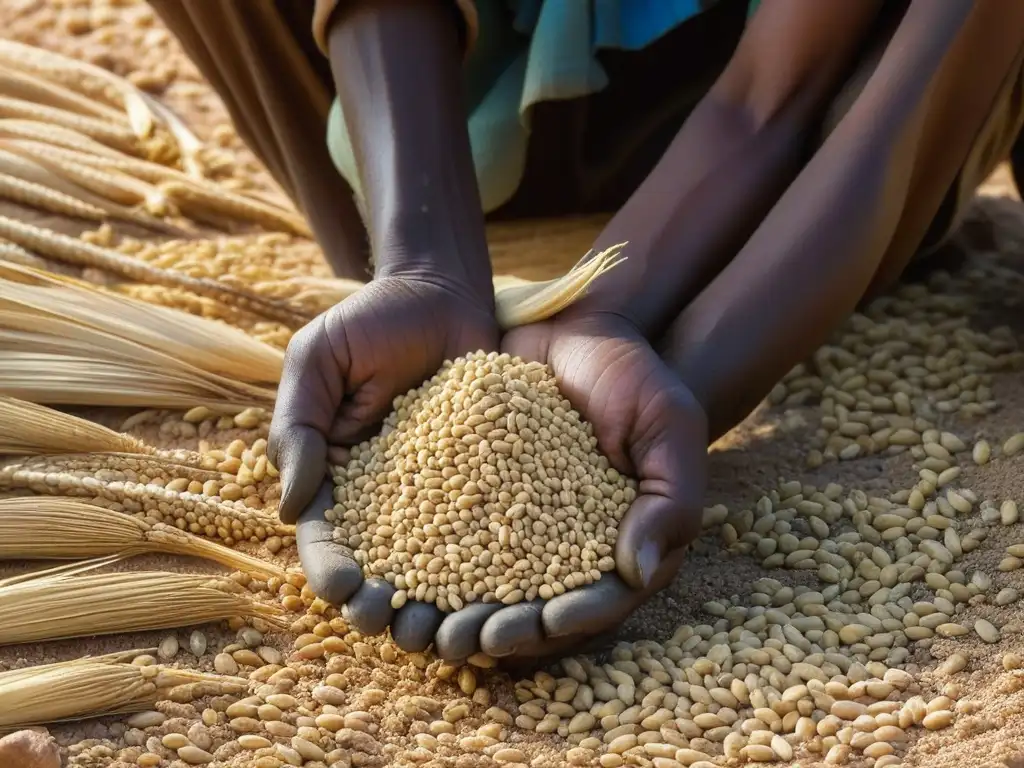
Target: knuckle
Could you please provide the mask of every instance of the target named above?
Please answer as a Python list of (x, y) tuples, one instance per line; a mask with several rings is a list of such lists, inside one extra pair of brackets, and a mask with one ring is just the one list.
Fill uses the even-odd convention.
[(279, 467), (280, 453), (280, 443), (279, 430), (275, 428), (274, 424), (277, 419), (276, 414), (273, 420), (272, 418), (271, 427), (268, 435), (267, 444), (267, 453), (269, 459), (275, 467)]
[(287, 458), (284, 446), (289, 429), (286, 423), (288, 417), (279, 404), (275, 409), (272, 417), (267, 439), (267, 453), (269, 459), (280, 471), (282, 460)]
[(310, 356), (314, 354), (319, 342), (319, 338), (323, 332), (324, 326), (323, 314), (322, 314), (298, 330), (292, 337), (287, 345), (284, 355), (284, 364), (286, 368), (291, 364), (302, 364)]

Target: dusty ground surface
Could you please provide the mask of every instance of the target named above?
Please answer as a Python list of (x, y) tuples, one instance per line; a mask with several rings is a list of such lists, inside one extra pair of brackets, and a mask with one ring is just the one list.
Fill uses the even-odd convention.
[[(224, 176), (257, 188), (270, 184), (266, 176), (232, 132), (219, 101), (142, 2), (42, 2), (38, 0), (11, 0), (0, 7), (3, 35), (99, 63), (153, 91), (182, 115), (201, 137), (231, 154), (236, 163)], [(956, 650), (969, 656), (968, 667), (950, 679), (959, 687), (959, 698), (977, 703), (953, 728), (914, 739), (903, 764), (927, 766), (1018, 766), (1024, 764), (1024, 686), (1001, 667), (1003, 653), (1024, 653), (1024, 626), (1018, 603), (1000, 607), (982, 599), (962, 609), (956, 620), (968, 625), (984, 617), (1003, 629), (1000, 643), (985, 644), (974, 634), (955, 640), (938, 640), (915, 649), (908, 662), (923, 689), (935, 692), (948, 682), (933, 672), (940, 660)], [(732, 512), (748, 509), (783, 478), (824, 488), (829, 482), (879, 495), (911, 488), (918, 477), (909, 454), (868, 456), (808, 467), (808, 453), (820, 448), (820, 410), (812, 397), (803, 405), (764, 407), (713, 449), (708, 505), (724, 505)], [(957, 285), (970, 301), (970, 325), (980, 329), (1008, 325), (1017, 337), (1023, 328), (1020, 297), (1024, 286), (1024, 212), (1008, 175), (1003, 170), (988, 183), (972, 215), (977, 233), (964, 264), (955, 265), (959, 275), (985, 266), (990, 272)], [(755, 557), (731, 553), (715, 530), (700, 540), (673, 586), (655, 598), (623, 626), (617, 640), (666, 640), (679, 625), (713, 623), (702, 607), (707, 600), (729, 598), (742, 603), (755, 580), (767, 574), (786, 583), (815, 583), (814, 574), (763, 569)], [(551, 277), (583, 255), (599, 221), (501, 228), (492, 232), (496, 270), (531, 278)], [(993, 411), (976, 417), (938, 414), (937, 425), (958, 435), (968, 446), (985, 437), (995, 446), (1024, 427), (1024, 372), (999, 372), (992, 383)], [(167, 632), (0, 648), (0, 670), (110, 651), (155, 645)], [(1024, 459), (1019, 456), (976, 466), (966, 457), (958, 485), (974, 490), (979, 500), (1024, 502)], [(133, 430), (154, 443), (196, 448), (200, 439), (220, 448), (239, 435), (250, 443), (267, 429), (188, 431), (173, 414), (154, 413)], [(1006, 545), (1024, 541), (1024, 526), (996, 527), (985, 544), (957, 565), (967, 574), (979, 569), (989, 573), (998, 589), (1009, 585), (1024, 590), (1024, 571), (1002, 573), (996, 569)], [(114, 765), (125, 729), (122, 720), (111, 718), (89, 723), (54, 727), (51, 731), (66, 748), (92, 738), (101, 749), (82, 765)], [(209, 566), (180, 558), (146, 557), (125, 567), (196, 572)], [(517, 732), (508, 738), (534, 755), (561, 747), (558, 739)], [(5, 203), (1, 212), (71, 232), (85, 229)], [(311, 248), (302, 245), (293, 269), (327, 274)], [(235, 633), (224, 627), (204, 627), (212, 649), (230, 643)], [(381, 667), (361, 680), (394, 685), (402, 671)], [(212, 671), (212, 654), (197, 660), (184, 651), (174, 663)], [(440, 698), (456, 696), (450, 686), (433, 680), (421, 686)], [(509, 701), (509, 688), (495, 675), (491, 688), (497, 701)], [(268, 636), (267, 643), (287, 650), (293, 636), (283, 633)], [(275, 557), (284, 564), (295, 564), (294, 550), (287, 547)], [(130, 412), (104, 414), (104, 420), (117, 426)], [(25, 570), (23, 563), (0, 568), (0, 576)], [(798, 756), (801, 765), (815, 765), (815, 755)], [(140, 234), (119, 227), (119, 235)], [(176, 633), (184, 642), (190, 629)], [(240, 756), (234, 764), (252, 764)]]

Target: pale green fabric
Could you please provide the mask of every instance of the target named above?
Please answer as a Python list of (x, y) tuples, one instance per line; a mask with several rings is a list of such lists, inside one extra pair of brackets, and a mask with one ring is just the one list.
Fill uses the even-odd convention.
[[(484, 212), (491, 212), (512, 198), (522, 179), (526, 160), (531, 108), (538, 102), (578, 98), (600, 91), (609, 81), (596, 56), (601, 48), (640, 49), (702, 10), (714, 0), (477, 0), (479, 23), (476, 45), (466, 61), (464, 86), (471, 146)], [(328, 120), (327, 140), (332, 161), (351, 186), (361, 207), (362, 196), (358, 173), (340, 104), (335, 98)]]

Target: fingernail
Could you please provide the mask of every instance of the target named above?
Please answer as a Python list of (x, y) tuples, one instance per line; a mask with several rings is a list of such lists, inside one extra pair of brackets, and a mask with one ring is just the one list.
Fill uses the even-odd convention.
[(637, 557), (637, 561), (640, 579), (644, 588), (649, 586), (655, 573), (659, 568), (661, 561), (661, 548), (657, 541), (652, 539), (648, 539), (642, 544)]

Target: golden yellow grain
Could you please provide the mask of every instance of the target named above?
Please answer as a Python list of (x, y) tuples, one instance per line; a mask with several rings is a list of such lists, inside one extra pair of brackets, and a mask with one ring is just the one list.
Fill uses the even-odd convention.
[(263, 202), (208, 185), (177, 181), (163, 182), (159, 187), (171, 202), (176, 205), (187, 215), (202, 219), (212, 213), (216, 217), (224, 217), (253, 223), (272, 231), (282, 231), (306, 237), (312, 237), (312, 232), (303, 218), (296, 212), (278, 208)]
[(100, 269), (130, 280), (183, 288), (199, 295), (214, 299), (297, 327), (309, 320), (308, 316), (279, 303), (227, 286), (216, 281), (190, 277), (181, 273), (156, 268), (115, 251), (12, 219), (0, 215), (0, 236), (30, 250), (69, 264)]
[[(612, 556), (619, 521), (635, 496), (635, 484), (618, 474), (599, 453), (592, 429), (560, 394), (547, 367), (495, 354), (477, 353), (450, 363), (417, 390), (395, 400), (395, 411), (385, 422), (384, 435), (354, 448), (349, 465), (336, 471), (335, 507), (326, 514), (335, 524), (337, 541), (351, 547), (368, 574), (385, 578), (410, 599), (435, 603), (443, 610), (456, 610), (473, 601), (513, 603), (561, 593), (593, 582), (615, 567)], [(488, 499), (500, 500), (501, 508), (487, 513)], [(511, 480), (513, 472), (525, 479), (520, 491)], [(392, 512), (385, 511), (395, 499), (403, 499)], [(366, 490), (366, 480), (376, 478), (374, 490)], [(535, 503), (542, 498), (550, 511)]]
[(0, 117), (42, 122), (76, 131), (109, 146), (130, 152), (136, 147), (136, 137), (130, 128), (100, 119), (81, 115), (61, 109), (38, 104), (20, 99), (0, 96)]

